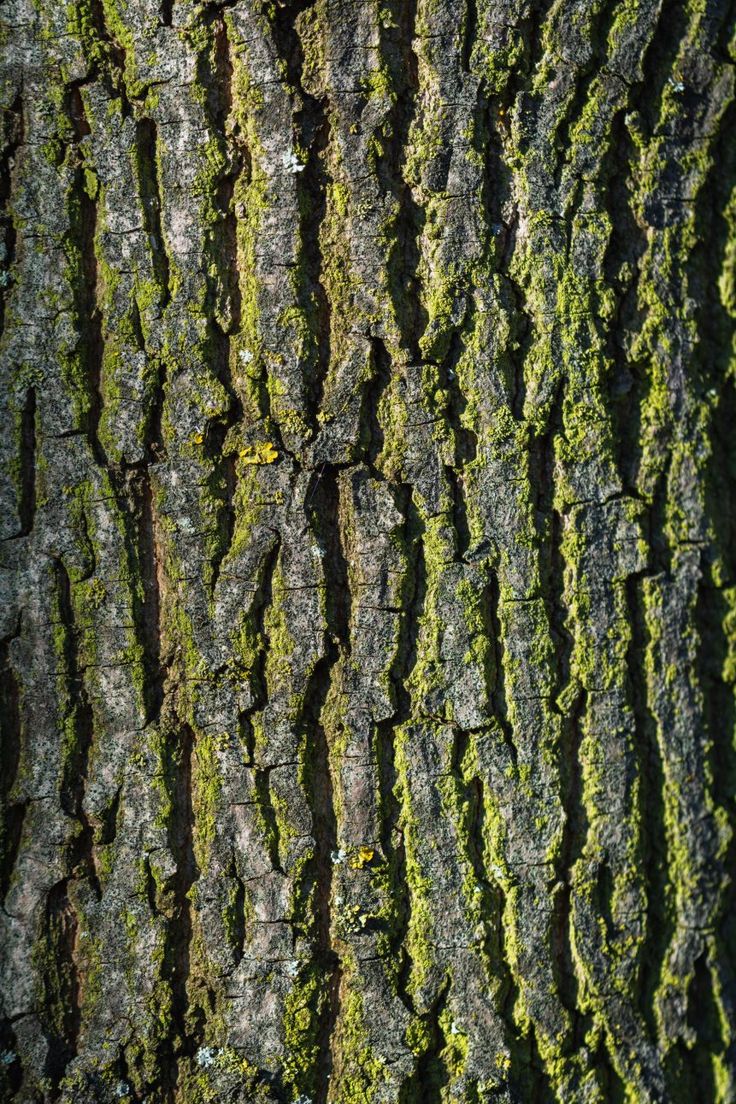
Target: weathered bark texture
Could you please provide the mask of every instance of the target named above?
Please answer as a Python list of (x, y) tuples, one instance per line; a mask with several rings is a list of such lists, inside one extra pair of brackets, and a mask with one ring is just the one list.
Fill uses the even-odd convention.
[(647, 1102), (736, 1101), (736, 964), (734, 683), (736, 679), (736, 391), (736, 167), (733, 4), (718, 0), (4, 0), (2, 195), (2, 767), (0, 1092), (10, 1101), (113, 1102)]

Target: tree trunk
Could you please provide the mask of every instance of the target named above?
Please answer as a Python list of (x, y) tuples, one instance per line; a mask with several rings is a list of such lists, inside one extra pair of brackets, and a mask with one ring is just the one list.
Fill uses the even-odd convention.
[(736, 679), (736, 356), (736, 169), (733, 4), (710, 0), (6, 0), (2, 79), (2, 643), (2, 1019), (0, 1093), (9, 1101), (73, 1104), (617, 1102), (736, 1102), (736, 972), (734, 683)]

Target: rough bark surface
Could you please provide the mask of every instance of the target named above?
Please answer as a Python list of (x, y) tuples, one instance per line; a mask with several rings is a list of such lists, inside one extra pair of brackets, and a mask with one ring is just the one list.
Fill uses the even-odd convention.
[(0, 1094), (7, 1101), (128, 1104), (715, 1101), (736, 1101), (736, 901), (734, 893), (736, 598), (734, 322), (736, 318), (735, 8), (717, 0), (4, 0), (1, 169), (2, 747)]

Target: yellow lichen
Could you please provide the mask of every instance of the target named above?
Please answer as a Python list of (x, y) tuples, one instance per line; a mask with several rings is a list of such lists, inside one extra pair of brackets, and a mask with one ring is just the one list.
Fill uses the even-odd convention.
[(373, 848), (365, 846), (361, 846), (355, 855), (350, 859), (350, 866), (354, 869), (362, 869), (372, 861), (375, 853)]
[(267, 442), (259, 445), (248, 446), (240, 451), (240, 458), (246, 464), (260, 465), (274, 463), (278, 458), (278, 452), (271, 442)]

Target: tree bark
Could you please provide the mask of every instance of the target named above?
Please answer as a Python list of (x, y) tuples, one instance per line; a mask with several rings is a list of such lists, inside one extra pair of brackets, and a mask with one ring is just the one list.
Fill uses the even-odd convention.
[(1, 1090), (7, 1101), (146, 1104), (736, 1101), (735, 747), (736, 615), (735, 455), (736, 173), (733, 4), (713, 0), (6, 0), (2, 74), (2, 579)]

